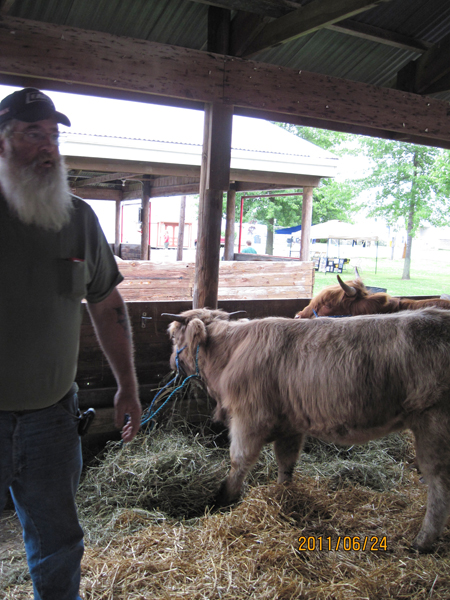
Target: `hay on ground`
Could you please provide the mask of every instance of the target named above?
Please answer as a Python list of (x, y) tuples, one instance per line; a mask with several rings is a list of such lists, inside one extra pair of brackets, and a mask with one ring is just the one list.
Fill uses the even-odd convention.
[[(395, 435), (360, 447), (342, 448), (316, 441), (308, 442), (291, 484), (276, 485), (276, 462), (269, 446), (264, 449), (248, 480), (243, 500), (227, 510), (211, 513), (207, 508), (229, 465), (228, 449), (218, 442), (217, 436), (203, 432), (195, 434), (188, 427), (183, 431), (158, 429), (149, 435), (139, 435), (130, 445), (111, 444), (99, 462), (87, 469), (79, 494), (80, 513), (86, 534), (86, 550), (82, 566), (82, 592), (85, 600), (135, 600), (185, 598), (192, 600), (239, 600), (244, 598), (330, 600), (447, 599), (450, 586), (450, 534), (447, 528), (434, 554), (421, 557), (410, 550), (409, 545), (419, 529), (425, 510), (426, 488), (410, 465), (414, 455), (409, 434)], [(4, 587), (0, 597), (21, 600), (30, 584), (17, 584)]]

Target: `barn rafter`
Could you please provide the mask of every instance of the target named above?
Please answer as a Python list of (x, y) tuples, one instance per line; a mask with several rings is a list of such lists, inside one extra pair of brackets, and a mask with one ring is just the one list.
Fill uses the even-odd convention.
[[(250, 35), (251, 40), (244, 44), (242, 37), (240, 41), (241, 50), (238, 55), (245, 57), (250, 57), (260, 52), (286, 43), (353, 16), (376, 6), (381, 1), (365, 0), (326, 0), (320, 3), (312, 2), (302, 6), (269, 23), (265, 23), (259, 27), (255, 35)], [(387, 2), (388, 0), (381, 0)]]

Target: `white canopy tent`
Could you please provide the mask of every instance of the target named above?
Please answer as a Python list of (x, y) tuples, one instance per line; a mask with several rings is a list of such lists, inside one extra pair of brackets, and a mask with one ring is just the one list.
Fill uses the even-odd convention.
[(378, 241), (379, 236), (363, 226), (344, 222), (337, 220), (331, 220), (324, 223), (317, 224), (312, 226), (310, 231), (311, 239), (340, 239), (360, 241)]
[(341, 240), (368, 241), (376, 241), (376, 255), (375, 274), (377, 271), (378, 249), (378, 244), (379, 236), (368, 228), (361, 225), (356, 225), (336, 220), (330, 220), (330, 221), (312, 226), (310, 232), (311, 240), (316, 239), (327, 239), (327, 258), (329, 255), (329, 243), (330, 239), (338, 240), (338, 256), (340, 247), (339, 242)]

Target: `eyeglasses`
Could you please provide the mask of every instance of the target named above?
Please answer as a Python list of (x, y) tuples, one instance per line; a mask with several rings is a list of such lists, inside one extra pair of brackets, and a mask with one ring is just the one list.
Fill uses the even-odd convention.
[(25, 142), (26, 142), (32, 145), (39, 145), (49, 140), (51, 144), (56, 146), (59, 145), (64, 138), (59, 132), (50, 133), (46, 133), (42, 131), (36, 130), (31, 130), (33, 131), (14, 132), (10, 135), (22, 135)]

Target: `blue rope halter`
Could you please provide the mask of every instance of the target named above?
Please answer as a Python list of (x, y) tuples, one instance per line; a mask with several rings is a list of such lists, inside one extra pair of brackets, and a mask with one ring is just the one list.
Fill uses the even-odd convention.
[(195, 374), (189, 376), (184, 379), (181, 385), (175, 388), (168, 397), (156, 410), (151, 412), (155, 402), (162, 392), (176, 380), (179, 374), (179, 356), (186, 346), (178, 350), (177, 351), (175, 361), (177, 372), (175, 376), (160, 390), (153, 399), (150, 406), (144, 412), (141, 419), (141, 427), (150, 423), (150, 432), (153, 428), (155, 422), (151, 423), (151, 422), (164, 406), (165, 406), (175, 393), (182, 389), (190, 379), (201, 379), (198, 364), (199, 345), (197, 345), (195, 361), (195, 368), (196, 370)]

